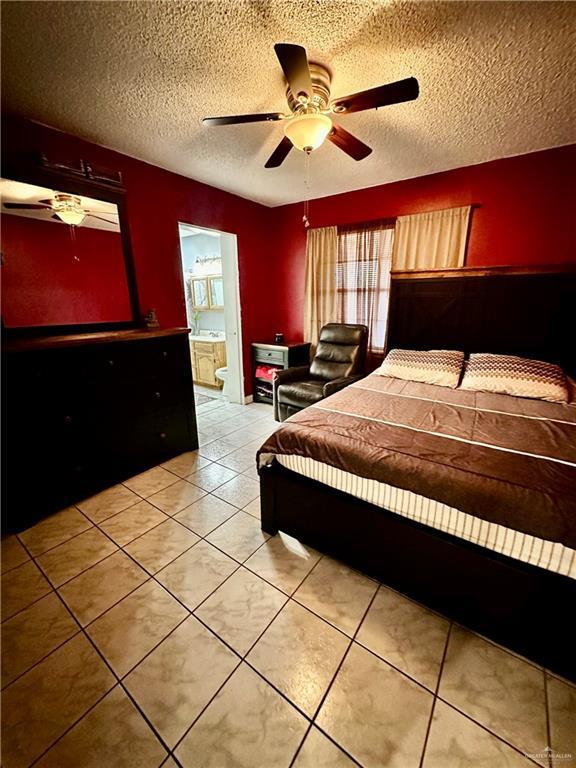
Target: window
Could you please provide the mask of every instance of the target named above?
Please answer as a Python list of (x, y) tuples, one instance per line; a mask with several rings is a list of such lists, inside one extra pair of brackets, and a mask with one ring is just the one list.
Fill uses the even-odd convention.
[(394, 223), (386, 221), (338, 228), (338, 250), (336, 274), (336, 288), (338, 300), (338, 313), (341, 322), (365, 324), (369, 331), (368, 341), (369, 363), (374, 363), (374, 359), (383, 354), (386, 334), (390, 285), (390, 276), (394, 230)]

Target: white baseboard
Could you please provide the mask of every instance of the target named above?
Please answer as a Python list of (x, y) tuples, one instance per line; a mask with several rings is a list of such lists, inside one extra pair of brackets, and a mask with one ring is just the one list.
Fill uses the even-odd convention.
[(249, 404), (253, 402), (253, 396), (251, 395), (244, 397), (244, 404)]

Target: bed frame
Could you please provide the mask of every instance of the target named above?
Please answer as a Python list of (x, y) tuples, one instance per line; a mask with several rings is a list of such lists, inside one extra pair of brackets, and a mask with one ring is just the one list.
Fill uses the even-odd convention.
[[(569, 679), (576, 681), (576, 632), (573, 617), (576, 600), (576, 581), (516, 560), (400, 516), (291, 471), (274, 462), (260, 470), (262, 529), (272, 535), (281, 531), (338, 558), (437, 611)], [(562, 343), (573, 322), (572, 308), (576, 302), (576, 272), (564, 270), (536, 274), (507, 270), (459, 270), (449, 274), (393, 277), (390, 306), (388, 348), (448, 348), (516, 354), (558, 363), (572, 374), (576, 369), (574, 345)]]

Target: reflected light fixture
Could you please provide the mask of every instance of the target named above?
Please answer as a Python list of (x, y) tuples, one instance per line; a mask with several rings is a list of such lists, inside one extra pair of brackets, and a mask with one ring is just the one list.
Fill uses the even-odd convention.
[(86, 213), (82, 208), (80, 198), (75, 196), (61, 193), (56, 193), (52, 207), (55, 215), (65, 223), (74, 226), (79, 226), (84, 220)]
[(316, 112), (311, 112), (297, 115), (286, 122), (284, 129), (285, 136), (289, 139), (295, 148), (308, 153), (320, 147), (333, 128), (332, 121), (326, 115)]

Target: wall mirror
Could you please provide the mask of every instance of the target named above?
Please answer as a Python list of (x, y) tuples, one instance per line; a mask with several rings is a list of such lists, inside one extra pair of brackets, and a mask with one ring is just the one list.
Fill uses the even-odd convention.
[(78, 186), (66, 178), (54, 179), (59, 186), (42, 186), (6, 179), (0, 179), (0, 200), (2, 267), (2, 318), (5, 329), (57, 328), (63, 330), (91, 330), (95, 327), (123, 327), (134, 325), (138, 315), (136, 297), (127, 234), (121, 213), (122, 193), (82, 188), (88, 194), (77, 194)]

